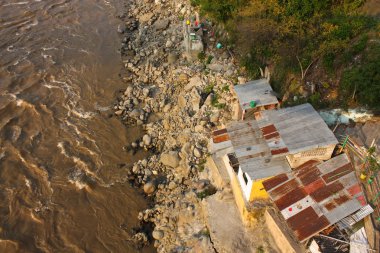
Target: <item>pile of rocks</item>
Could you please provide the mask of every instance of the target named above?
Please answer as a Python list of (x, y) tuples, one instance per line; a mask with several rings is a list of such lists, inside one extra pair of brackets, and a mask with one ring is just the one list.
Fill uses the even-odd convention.
[[(144, 1), (132, 1), (125, 25), (118, 28), (119, 32), (125, 35), (123, 41), (122, 50), (127, 75), (123, 78), (129, 85), (121, 94), (115, 107), (115, 113), (127, 125), (140, 125), (146, 132), (142, 139), (136, 140), (128, 146), (133, 149), (144, 148), (151, 151), (152, 155), (146, 159), (136, 162), (128, 172), (129, 179), (154, 199), (154, 207), (139, 214), (139, 220), (154, 223), (153, 236), (158, 252), (185, 252), (196, 249), (200, 252), (214, 252), (202, 212), (201, 199), (214, 192), (204, 171), (205, 161), (208, 155), (208, 144), (210, 130), (230, 120), (232, 108), (236, 100), (229, 91), (238, 78), (238, 72), (233, 60), (227, 52), (206, 46), (206, 53), (211, 60), (208, 65), (200, 61), (188, 62), (184, 57), (182, 43), (183, 30), (181, 18), (192, 15), (194, 10), (187, 1), (147, 0)], [(133, 239), (146, 242), (148, 237), (139, 234)]]

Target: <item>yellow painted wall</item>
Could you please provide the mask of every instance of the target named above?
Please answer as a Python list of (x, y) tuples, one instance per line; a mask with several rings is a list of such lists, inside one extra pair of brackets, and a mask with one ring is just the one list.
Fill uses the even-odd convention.
[(252, 201), (259, 200), (268, 199), (269, 197), (268, 193), (266, 192), (263, 185), (263, 181), (264, 181), (270, 178), (270, 177), (267, 178), (254, 181), (252, 186), (249, 200)]

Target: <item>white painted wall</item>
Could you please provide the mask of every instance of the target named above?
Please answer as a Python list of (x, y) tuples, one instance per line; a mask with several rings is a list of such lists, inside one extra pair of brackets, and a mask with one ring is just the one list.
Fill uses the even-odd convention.
[[(243, 177), (243, 173), (240, 167), (239, 168), (239, 169), (237, 177), (245, 199), (248, 203), (250, 196), (253, 183), (252, 179), (250, 178), (248, 174), (246, 174), (246, 175), (248, 182), (246, 185)], [(222, 158), (228, 173), (231, 179), (236, 176), (236, 175), (232, 167), (229, 162), (229, 159), (227, 155), (226, 155)]]
[(253, 183), (252, 179), (250, 178), (248, 174), (245, 173), (247, 180), (248, 183), (246, 184), (243, 177), (243, 173), (240, 167), (239, 166), (238, 176), (238, 180), (242, 189), (244, 197), (248, 203), (250, 196)]

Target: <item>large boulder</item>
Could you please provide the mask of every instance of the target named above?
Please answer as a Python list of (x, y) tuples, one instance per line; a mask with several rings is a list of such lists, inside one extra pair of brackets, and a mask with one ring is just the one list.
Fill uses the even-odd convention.
[(154, 24), (154, 28), (157, 30), (163, 30), (167, 28), (169, 24), (169, 20), (167, 19), (159, 19), (161, 20), (157, 20)]
[(161, 230), (154, 230), (152, 233), (152, 235), (154, 239), (159, 240), (163, 238), (164, 236), (164, 232)]
[(191, 78), (189, 82), (185, 87), (185, 91), (189, 91), (193, 89), (193, 87), (200, 87), (202, 85), (202, 81), (200, 77), (199, 76), (195, 76)]
[(149, 135), (145, 134), (142, 139), (143, 143), (148, 146), (151, 144), (151, 137)]
[(146, 183), (143, 188), (144, 192), (149, 195), (150, 194), (154, 193), (156, 189), (156, 186), (154, 182), (153, 181), (149, 181), (151, 182)]
[(160, 158), (160, 162), (164, 165), (167, 166), (174, 168), (175, 168), (179, 165), (180, 159), (178, 155), (178, 152), (172, 151), (170, 151), (170, 152), (162, 154)]
[(154, 15), (154, 13), (150, 12), (151, 13), (147, 13), (145, 14), (140, 16), (139, 20), (141, 23), (146, 22), (151, 20), (151, 19)]
[(217, 72), (221, 72), (223, 70), (223, 66), (221, 64), (213, 63), (215, 64), (211, 64), (207, 65), (208, 68), (213, 71)]

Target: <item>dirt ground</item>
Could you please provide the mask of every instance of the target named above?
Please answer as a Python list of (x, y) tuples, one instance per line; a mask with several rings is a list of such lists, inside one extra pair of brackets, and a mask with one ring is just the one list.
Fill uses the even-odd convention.
[(207, 220), (211, 239), (214, 246), (218, 253), (246, 253), (265, 252), (272, 253), (279, 252), (279, 250), (276, 246), (273, 239), (265, 226), (264, 217), (259, 217), (256, 226), (251, 228), (245, 227), (242, 222), (239, 212), (234, 202), (233, 194), (229, 189), (225, 190), (207, 198), (203, 201), (204, 209), (204, 214)]

